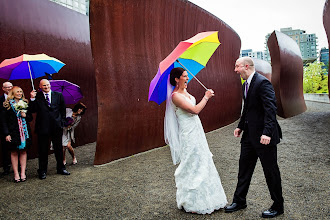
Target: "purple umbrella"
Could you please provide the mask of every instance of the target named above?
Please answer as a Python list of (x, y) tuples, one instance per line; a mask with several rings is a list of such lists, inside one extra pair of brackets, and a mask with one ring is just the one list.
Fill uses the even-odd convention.
[(75, 104), (80, 100), (84, 97), (83, 96), (80, 87), (77, 85), (65, 80), (49, 80), (51, 86), (51, 90), (54, 91), (60, 92), (62, 93), (64, 98), (65, 104)]

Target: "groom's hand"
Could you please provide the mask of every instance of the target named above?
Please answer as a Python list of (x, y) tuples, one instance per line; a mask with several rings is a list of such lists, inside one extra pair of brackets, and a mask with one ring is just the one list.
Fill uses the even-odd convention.
[(240, 135), (242, 131), (240, 128), (236, 128), (234, 131), (234, 136), (236, 137), (240, 137)]
[(271, 137), (265, 136), (267, 135), (262, 135), (260, 141), (261, 144), (268, 145), (270, 143)]

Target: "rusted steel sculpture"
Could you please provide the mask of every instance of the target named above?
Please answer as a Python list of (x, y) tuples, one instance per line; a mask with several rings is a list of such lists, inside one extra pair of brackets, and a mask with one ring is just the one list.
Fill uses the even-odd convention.
[(261, 74), (266, 77), (269, 81), (271, 81), (272, 73), (272, 68), (270, 64), (266, 61), (259, 59), (253, 58), (254, 63), (256, 72), (260, 73)]
[[(45, 53), (62, 61), (66, 64), (59, 72), (53, 75), (53, 79), (65, 79), (79, 85), (83, 91), (84, 97), (81, 101), (89, 107), (82, 119), (81, 123), (76, 130), (76, 146), (96, 141), (97, 121), (97, 102), (95, 76), (90, 45), (89, 28), (89, 24), (88, 17), (59, 5), (49, 1), (29, 0), (11, 0), (9, 1), (0, 1), (0, 62), (7, 58), (16, 57), (24, 53), (29, 54), (34, 54)], [(12, 84), (21, 86), (27, 97), (32, 89), (30, 80), (14, 80)], [(33, 146), (28, 154), (31, 159), (37, 156), (37, 137), (33, 134)], [(40, 78), (34, 80), (35, 87), (38, 88)], [(1, 85), (5, 80), (0, 80)]]
[[(323, 24), (327, 35), (328, 41), (328, 45), (330, 45), (330, 5), (328, 0), (326, 0), (323, 12)], [(330, 79), (328, 77), (328, 91), (330, 91)], [(329, 93), (329, 99), (330, 97), (330, 92)], [(329, 69), (328, 71), (328, 76), (329, 74)]]
[[(241, 103), (241, 86), (239, 78), (234, 72), (235, 60), (239, 57), (240, 47), (240, 40), (238, 35), (224, 22), (195, 5), (185, 0), (157, 0), (147, 1), (125, 0), (92, 0), (90, 4), (90, 22), (92, 49), (96, 76), (98, 99), (98, 133), (96, 151), (94, 164), (99, 165), (140, 152), (165, 145), (163, 134), (163, 122), (165, 107), (165, 102), (159, 106), (155, 103), (147, 101), (149, 85), (157, 71), (159, 62), (165, 58), (176, 46), (180, 41), (185, 40), (202, 31), (219, 31), (219, 39), (222, 43), (210, 60), (205, 69), (200, 72), (197, 76), (208, 88), (212, 88), (216, 94), (215, 98), (210, 101), (200, 116), (206, 132), (228, 124), (238, 119), (240, 115)], [(193, 79), (189, 84), (189, 90), (199, 101), (204, 94), (205, 90)]]
[(278, 31), (274, 31), (269, 38), (267, 43), (270, 51), (272, 66), (272, 76), (271, 81), (274, 87), (276, 95), (278, 111), (278, 115), (284, 118), (288, 118), (302, 113), (307, 109), (304, 99), (303, 94), (303, 64), (300, 50), (298, 46), (295, 41), (286, 35)]

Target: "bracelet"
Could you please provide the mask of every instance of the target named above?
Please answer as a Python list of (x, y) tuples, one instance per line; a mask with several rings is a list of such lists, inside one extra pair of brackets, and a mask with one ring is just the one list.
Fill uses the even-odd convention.
[(207, 101), (210, 100), (204, 96), (203, 98)]

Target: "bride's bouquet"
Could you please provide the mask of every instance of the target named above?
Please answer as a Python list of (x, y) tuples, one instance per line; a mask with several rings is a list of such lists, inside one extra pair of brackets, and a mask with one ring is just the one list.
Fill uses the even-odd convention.
[(22, 100), (17, 101), (19, 102), (13, 104), (14, 107), (17, 112), (22, 112), (26, 113), (27, 112), (28, 104), (28, 103)]

